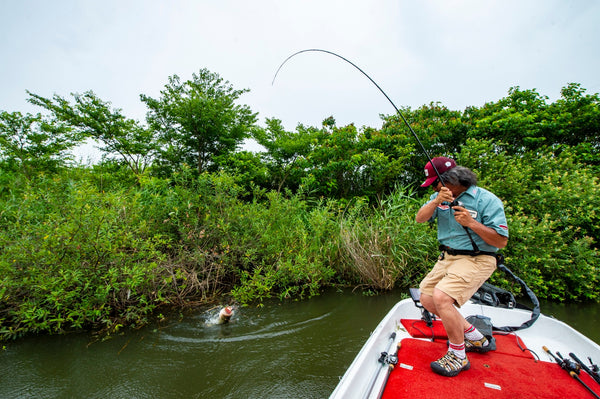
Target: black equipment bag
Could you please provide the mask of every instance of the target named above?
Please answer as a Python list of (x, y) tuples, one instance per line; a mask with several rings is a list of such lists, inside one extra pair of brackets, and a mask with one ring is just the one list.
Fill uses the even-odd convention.
[(513, 308), (516, 306), (516, 300), (511, 292), (495, 286), (486, 282), (478, 290), (471, 298), (474, 302), (496, 307)]

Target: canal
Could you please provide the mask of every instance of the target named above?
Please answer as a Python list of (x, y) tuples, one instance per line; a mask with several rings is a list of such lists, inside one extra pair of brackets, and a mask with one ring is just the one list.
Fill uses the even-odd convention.
[[(367, 296), (349, 291), (330, 291), (309, 300), (288, 302), (270, 301), (259, 307), (238, 308), (231, 322), (225, 325), (215, 324), (218, 309), (198, 309), (164, 323), (135, 331), (129, 331), (100, 340), (88, 334), (31, 337), (13, 342), (4, 342), (0, 357), (0, 398), (327, 398), (371, 332), (381, 319), (403, 295), (398, 291), (378, 296)], [(560, 305), (542, 302), (542, 313), (559, 318), (600, 344), (600, 305)]]

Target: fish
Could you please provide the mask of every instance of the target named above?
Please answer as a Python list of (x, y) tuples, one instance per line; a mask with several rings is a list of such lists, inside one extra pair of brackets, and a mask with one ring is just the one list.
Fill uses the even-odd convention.
[(231, 306), (227, 306), (220, 310), (217, 324), (225, 324), (229, 322), (233, 314), (233, 309)]

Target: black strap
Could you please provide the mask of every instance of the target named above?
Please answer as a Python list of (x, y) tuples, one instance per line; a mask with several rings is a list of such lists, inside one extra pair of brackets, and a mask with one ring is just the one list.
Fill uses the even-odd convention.
[(473, 247), (473, 251), (476, 253), (480, 253), (481, 252), (475, 242), (471, 235), (469, 230), (467, 227), (463, 226), (463, 227), (469, 238)]
[[(480, 251), (471, 234), (469, 230), (466, 226), (462, 226), (464, 229), (468, 237), (471, 242), (473, 249), (473, 250), (475, 253), (479, 253)], [(449, 205), (451, 209), (453, 209), (452, 207), (459, 204), (457, 200), (455, 200)]]
[(496, 257), (496, 252), (490, 252), (482, 251), (460, 250), (451, 248), (447, 246), (441, 245), (440, 245), (439, 249), (449, 254), (450, 255), (463, 255), (476, 256), (485, 255), (492, 256)]
[(523, 280), (516, 276), (509, 268), (504, 265), (504, 257), (501, 253), (496, 254), (497, 263), (497, 267), (509, 275), (520, 284), (529, 297), (534, 307), (532, 313), (530, 320), (523, 323), (519, 326), (508, 326), (498, 327), (494, 326), (494, 329), (498, 331), (511, 332), (527, 328), (534, 324), (534, 323), (538, 318), (540, 314), (540, 305), (539, 301), (536, 296)]

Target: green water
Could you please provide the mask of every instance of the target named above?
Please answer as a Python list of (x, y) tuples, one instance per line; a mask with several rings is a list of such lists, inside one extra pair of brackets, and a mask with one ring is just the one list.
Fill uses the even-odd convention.
[[(375, 297), (364, 296), (358, 293), (332, 291), (310, 300), (297, 302), (269, 302), (260, 308), (239, 308), (228, 325), (214, 325), (217, 310), (198, 309), (179, 320), (98, 341), (86, 334), (29, 338), (15, 342), (8, 342), (0, 353), (0, 398), (326, 398), (333, 391), (341, 376), (379, 321), (401, 297), (401, 291)], [(553, 314), (600, 343), (598, 327), (600, 305), (541, 305), (545, 314)]]

